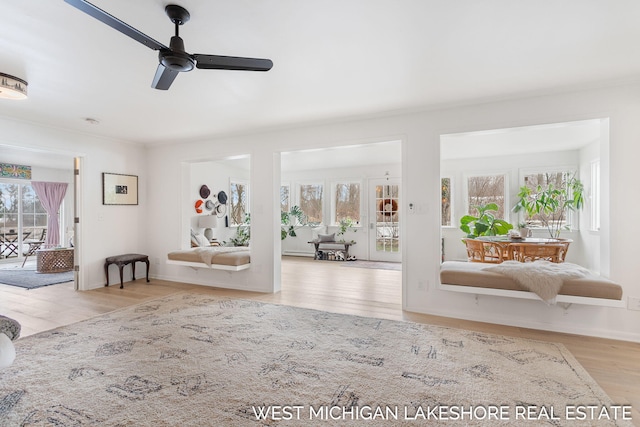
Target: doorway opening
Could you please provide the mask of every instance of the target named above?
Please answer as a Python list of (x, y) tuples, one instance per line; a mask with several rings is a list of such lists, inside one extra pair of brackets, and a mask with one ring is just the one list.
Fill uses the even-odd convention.
[[(282, 285), (284, 290), (291, 286), (304, 286), (289, 277), (323, 277), (322, 284), (314, 283), (329, 289), (339, 283), (338, 277), (349, 277), (354, 286), (360, 286), (352, 281), (367, 283), (358, 291), (368, 295), (390, 284), (389, 280), (395, 283), (392, 298), (386, 291), (381, 293), (381, 302), (390, 297), (401, 306), (402, 290), (401, 262), (402, 254), (400, 249), (401, 235), (400, 180), (402, 169), (402, 141), (387, 141), (285, 152), (281, 153), (281, 171), (280, 204), (281, 212), (301, 211), (304, 218), (304, 225), (297, 218), (294, 227), (294, 236), (286, 232), (290, 227), (283, 221), (282, 255), (287, 260), (283, 265)], [(335, 241), (335, 245), (320, 245), (318, 253), (313, 242), (319, 239)], [(348, 256), (354, 261), (350, 261), (343, 256), (347, 249), (344, 243), (348, 243)], [(395, 273), (394, 280), (382, 276)], [(355, 271), (361, 269), (360, 275)]]

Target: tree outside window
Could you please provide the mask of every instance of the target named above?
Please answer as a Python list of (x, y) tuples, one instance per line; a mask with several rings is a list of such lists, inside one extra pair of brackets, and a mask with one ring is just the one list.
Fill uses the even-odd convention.
[(451, 178), (442, 178), (441, 181), (441, 226), (451, 226), (451, 219), (452, 215), (451, 208)]
[(283, 212), (289, 212), (290, 208), (290, 189), (289, 185), (281, 185), (280, 190), (280, 211)]
[(474, 216), (478, 216), (478, 210), (473, 206), (483, 206), (490, 203), (495, 203), (500, 207), (495, 216), (498, 218), (505, 219), (505, 175), (485, 175), (483, 176), (472, 176), (467, 178), (468, 190), (468, 214)]
[(246, 215), (248, 212), (248, 184), (236, 181), (231, 181), (230, 185), (229, 210), (230, 225), (234, 226), (241, 225), (244, 223)]
[(351, 220), (351, 223), (360, 223), (360, 183), (337, 183), (335, 187), (335, 223), (339, 224), (343, 221)]
[(300, 208), (307, 218), (310, 225), (317, 225), (323, 223), (323, 184), (301, 184), (299, 187), (299, 194)]

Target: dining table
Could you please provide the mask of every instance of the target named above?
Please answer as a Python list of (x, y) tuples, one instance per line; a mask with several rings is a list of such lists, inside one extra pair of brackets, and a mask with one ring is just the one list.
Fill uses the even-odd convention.
[(504, 260), (521, 260), (519, 255), (525, 256), (526, 252), (534, 254), (537, 252), (542, 253), (546, 252), (545, 247), (561, 245), (564, 246), (558, 252), (558, 258), (554, 262), (564, 262), (569, 245), (574, 241), (571, 239), (547, 238), (536, 237), (516, 238), (502, 235), (504, 236), (484, 236), (478, 237), (478, 240), (493, 242), (501, 247), (504, 254)]

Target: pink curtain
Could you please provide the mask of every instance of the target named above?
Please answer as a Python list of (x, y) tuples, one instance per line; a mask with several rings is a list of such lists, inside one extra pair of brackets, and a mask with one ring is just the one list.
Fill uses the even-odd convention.
[(67, 190), (68, 184), (56, 182), (42, 182), (32, 181), (31, 184), (42, 205), (48, 214), (47, 227), (47, 232), (45, 245), (50, 246), (58, 246), (60, 242), (59, 227), (59, 209)]

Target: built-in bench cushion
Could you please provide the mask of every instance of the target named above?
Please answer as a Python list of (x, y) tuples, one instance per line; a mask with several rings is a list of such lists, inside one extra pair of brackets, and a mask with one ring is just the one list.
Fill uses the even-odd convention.
[[(442, 284), (518, 291), (529, 292), (510, 277), (497, 273), (484, 270), (485, 267), (493, 266), (496, 264), (469, 262), (447, 261), (441, 264), (440, 279)], [(565, 295), (616, 300), (622, 300), (622, 287), (611, 281), (594, 275), (588, 278), (565, 279), (558, 295)]]
[[(221, 247), (217, 248), (211, 248), (212, 252), (217, 249), (219, 252), (212, 257), (211, 264), (215, 265), (236, 266), (245, 265), (250, 263), (250, 250), (246, 247), (243, 251), (239, 248), (230, 248)], [(168, 260), (201, 263), (205, 264), (198, 252), (193, 250), (182, 250), (174, 251), (168, 254)], [(228, 252), (225, 252), (225, 248)]]

